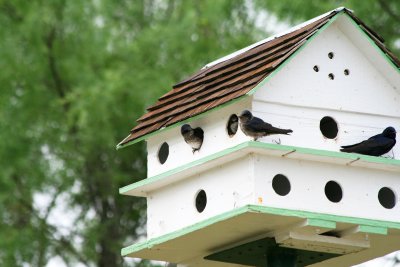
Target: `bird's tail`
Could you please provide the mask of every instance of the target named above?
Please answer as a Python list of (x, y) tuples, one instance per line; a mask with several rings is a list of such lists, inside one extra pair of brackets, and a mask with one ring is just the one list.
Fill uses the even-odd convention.
[(342, 152), (346, 152), (351, 153), (357, 151), (357, 149), (354, 150), (355, 147), (361, 144), (359, 143), (355, 144), (349, 145), (342, 145), (340, 151)]
[(353, 149), (354, 145), (349, 145), (347, 146), (341, 146), (341, 147), (340, 151), (343, 152), (351, 153), (355, 151)]
[(274, 131), (274, 133), (279, 134), (291, 135), (289, 134), (293, 132), (291, 129), (283, 129), (275, 128)]

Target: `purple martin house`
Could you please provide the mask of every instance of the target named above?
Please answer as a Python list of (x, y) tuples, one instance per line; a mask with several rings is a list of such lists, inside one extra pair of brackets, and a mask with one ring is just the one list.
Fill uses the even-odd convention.
[[(177, 84), (148, 109), (128, 135), (117, 147), (128, 149), (130, 145), (144, 140), (147, 146), (147, 177), (120, 189), (121, 194), (132, 197), (145, 197), (147, 201), (147, 239), (122, 249), (122, 256), (172, 262), (182, 266), (348, 266), (360, 263), (400, 249), (400, 148), (398, 144), (386, 154), (380, 157), (340, 152), (340, 146), (356, 143), (381, 132), (389, 125), (400, 130), (400, 61), (385, 47), (383, 39), (346, 8), (338, 8), (295, 27), (281, 34), (268, 38), (208, 64), (191, 76)], [(235, 122), (242, 110), (250, 110), (253, 114), (277, 127), (293, 129), (292, 135), (273, 135), (260, 138), (256, 141), (244, 134)], [(201, 148), (194, 152), (181, 135), (181, 128), (184, 124), (202, 128), (204, 136)]]

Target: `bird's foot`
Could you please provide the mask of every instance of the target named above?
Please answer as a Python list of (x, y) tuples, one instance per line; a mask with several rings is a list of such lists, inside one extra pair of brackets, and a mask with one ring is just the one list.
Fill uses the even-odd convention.
[(391, 159), (395, 159), (394, 155), (386, 155), (388, 156), (383, 156), (383, 158)]
[(278, 140), (272, 140), (273, 142), (279, 145), (281, 144), (281, 140), (279, 137)]

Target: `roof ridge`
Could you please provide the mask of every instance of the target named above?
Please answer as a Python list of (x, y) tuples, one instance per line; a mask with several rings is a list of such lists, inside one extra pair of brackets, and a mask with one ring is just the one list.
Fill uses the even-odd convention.
[(138, 119), (138, 124), (132, 129), (130, 134), (116, 146), (120, 148), (147, 138), (154, 133), (165, 128), (170, 128), (180, 122), (185, 121), (218, 107), (232, 102), (252, 92), (267, 76), (274, 72), (289, 58), (314, 36), (337, 18), (340, 14), (346, 15), (358, 25), (367, 35), (393, 62), (396, 66), (400, 66), (400, 61), (384, 46), (382, 38), (354, 15), (353, 11), (343, 7), (339, 7), (298, 25), (288, 30), (258, 42), (210, 63), (189, 77), (173, 86), (172, 90), (160, 97), (156, 103), (148, 108), (148, 112)]
[(344, 7), (339, 7), (337, 8), (329, 11), (323, 14), (296, 25), (284, 31), (268, 37), (262, 40), (243, 48), (232, 53), (215, 60), (211, 62), (206, 64), (201, 70), (206, 69), (217, 64), (225, 61), (236, 56), (253, 48), (280, 37), (293, 32), (297, 30), (313, 23), (319, 20), (332, 14), (333, 13), (337, 14), (343, 11), (348, 11), (353, 14), (353, 11)]

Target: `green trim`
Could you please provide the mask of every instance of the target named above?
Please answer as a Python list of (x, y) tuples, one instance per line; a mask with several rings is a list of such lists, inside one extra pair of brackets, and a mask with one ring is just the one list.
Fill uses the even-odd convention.
[(138, 182), (125, 186), (119, 189), (119, 194), (124, 194), (129, 191), (145, 185), (153, 183), (183, 171), (205, 163), (227, 155), (244, 148), (249, 147), (249, 142), (245, 142), (238, 145), (218, 152), (205, 157), (183, 165), (178, 167), (162, 173), (142, 180)]
[(208, 162), (214, 160), (243, 149), (249, 148), (253, 148), (282, 151), (287, 152), (295, 151), (296, 153), (327, 157), (344, 159), (348, 159), (350, 163), (352, 161), (362, 160), (370, 163), (374, 163), (400, 166), (400, 160), (391, 159), (387, 158), (370, 156), (358, 154), (332, 151), (290, 146), (268, 143), (252, 141), (247, 141), (233, 147), (212, 154), (170, 170), (148, 178), (146, 178), (140, 181), (123, 187), (119, 189), (119, 194), (125, 194), (129, 191), (139, 188), (139, 187), (154, 183), (167, 177), (171, 176), (180, 172)]
[(295, 57), (315, 38), (328, 27), (341, 15), (345, 13), (343, 8), (343, 10), (341, 10), (335, 15), (323, 26), (315, 33), (302, 45), (291, 55), (270, 74), (255, 87), (246, 94), (248, 95), (252, 95), (256, 92), (266, 83), (273, 77), (283, 68), (288, 64), (289, 64), (291, 60)]
[(213, 108), (204, 112), (194, 116), (182, 121), (177, 122), (173, 124), (150, 133), (147, 134), (127, 143), (123, 145), (117, 144), (116, 149), (118, 150), (134, 144), (146, 139), (150, 138), (150, 137), (165, 131), (168, 130), (172, 129), (182, 124), (188, 123), (201, 118), (207, 115), (211, 112), (213, 112), (230, 105), (235, 103), (247, 97), (247, 95), (244, 95), (237, 98), (231, 100)]
[(240, 208), (227, 212), (221, 214), (210, 218), (200, 222), (170, 233), (145, 241), (126, 247), (121, 250), (121, 255), (124, 256), (133, 252), (141, 250), (147, 248), (151, 248), (156, 245), (161, 244), (168, 241), (190, 233), (211, 225), (237, 216), (248, 212), (248, 208), (245, 206)]
[(173, 232), (145, 241), (126, 247), (121, 250), (121, 255), (124, 256), (145, 249), (150, 249), (155, 246), (199, 230), (225, 220), (248, 213), (257, 213), (304, 218), (310, 219), (315, 221), (319, 220), (324, 221), (329, 221), (337, 223), (347, 223), (351, 224), (362, 225), (363, 229), (372, 233), (373, 231), (380, 232), (377, 234), (382, 234), (382, 231), (377, 228), (385, 228), (400, 229), (400, 222), (395, 222), (385, 221), (351, 217), (318, 213), (304, 211), (284, 209), (255, 205), (248, 205), (237, 209), (232, 210), (210, 218)]
[(247, 205), (249, 211), (262, 213), (279, 215), (284, 216), (292, 216), (305, 218), (312, 219), (316, 219), (336, 222), (337, 223), (349, 223), (358, 225), (362, 225), (366, 229), (373, 229), (366, 226), (369, 226), (379, 228), (383, 228), (383, 227), (396, 229), (400, 229), (400, 223), (396, 222), (377, 220), (360, 218), (328, 214), (318, 213), (306, 211), (295, 210), (276, 208), (264, 206), (254, 205)]
[(374, 234), (387, 235), (388, 233), (388, 229), (385, 227), (376, 226), (364, 225), (360, 225), (359, 227), (359, 231), (365, 233)]
[(336, 222), (332, 221), (323, 220), (319, 219), (310, 219), (312, 218), (308, 219), (307, 224), (310, 226), (325, 228), (335, 229), (336, 227)]
[(368, 34), (361, 28), (359, 24), (358, 25), (350, 15), (346, 14), (346, 15), (350, 20), (350, 21), (367, 39), (370, 44), (377, 50), (379, 54), (381, 54), (388, 63), (393, 67), (394, 67), (397, 72), (400, 72), (400, 67), (398, 67), (388, 55), (382, 50)]

